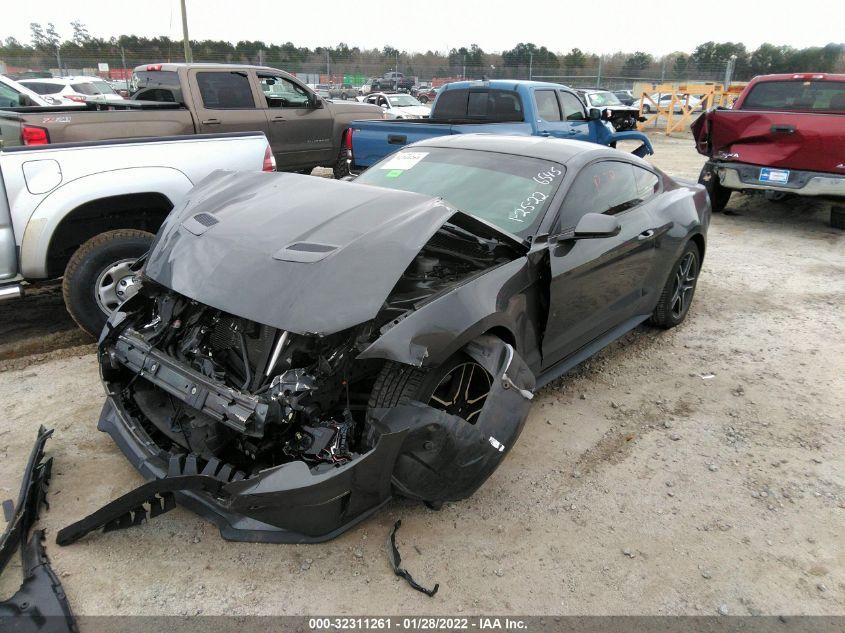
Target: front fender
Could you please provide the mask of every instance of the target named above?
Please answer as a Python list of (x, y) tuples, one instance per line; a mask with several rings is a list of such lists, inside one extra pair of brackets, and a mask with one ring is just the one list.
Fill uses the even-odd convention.
[(654, 154), (653, 147), (648, 136), (641, 132), (632, 130), (630, 131), (615, 132), (610, 135), (609, 144), (628, 140), (641, 141), (642, 145), (636, 149), (631, 153), (643, 159), (645, 156)]
[(381, 336), (358, 356), (362, 359), (384, 359), (417, 366), (437, 366), (468, 343), (490, 330), (503, 329), (512, 337), (512, 342), (530, 365), (534, 365), (531, 353), (537, 348), (536, 275), (527, 257), (520, 257), (461, 285), (388, 326)]
[(57, 228), (66, 216), (83, 204), (113, 196), (146, 193), (159, 193), (167, 197), (174, 207), (194, 185), (182, 171), (167, 167), (135, 167), (102, 172), (82, 177), (62, 185), (41, 200), (26, 223), (26, 227), (21, 242), (21, 272), (26, 279), (42, 279), (48, 276), (47, 257), (51, 240)]

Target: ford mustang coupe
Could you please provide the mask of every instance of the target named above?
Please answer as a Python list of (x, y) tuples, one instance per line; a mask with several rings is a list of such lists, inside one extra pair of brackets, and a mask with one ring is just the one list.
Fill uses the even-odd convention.
[(663, 329), (680, 325), (689, 311), (705, 251), (710, 206), (704, 186), (673, 179), (638, 157), (594, 144), (526, 136), (460, 135), (426, 140), (387, 157), (350, 183), (285, 173), (215, 173), (199, 184), (167, 219), (146, 259), (139, 262), (134, 295), (113, 315), (101, 337), (99, 359), (108, 396), (99, 424), (149, 482), (59, 533), (58, 542), (69, 543), (100, 527), (110, 529), (133, 526), (180, 503), (213, 521), (226, 539), (273, 542), (311, 542), (333, 538), (399, 495), (435, 506), (471, 495), (494, 470), (519, 437), (535, 390), (646, 320)]

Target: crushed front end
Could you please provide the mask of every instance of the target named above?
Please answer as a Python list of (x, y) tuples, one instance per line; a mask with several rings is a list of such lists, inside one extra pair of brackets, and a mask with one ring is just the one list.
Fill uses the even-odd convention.
[(390, 474), (403, 434), (381, 435), (377, 442), (369, 442), (363, 431), (367, 390), (377, 366), (354, 360), (362, 344), (369, 339), (371, 324), (324, 337), (299, 335), (230, 315), (149, 283), (123, 317), (103, 339), (100, 348), (101, 373), (109, 396), (97, 427), (110, 435), (138, 470), (148, 479), (207, 477), (206, 486), (170, 491), (181, 504), (216, 522), (224, 537), (235, 540), (282, 542), (307, 542), (329, 539), (370, 514), (391, 498)]

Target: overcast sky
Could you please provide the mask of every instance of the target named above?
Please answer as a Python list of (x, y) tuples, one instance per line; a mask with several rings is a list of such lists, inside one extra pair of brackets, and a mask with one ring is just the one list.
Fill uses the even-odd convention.
[[(476, 43), (489, 53), (509, 49), (518, 42), (532, 42), (564, 53), (574, 47), (597, 53), (641, 50), (658, 55), (680, 50), (691, 52), (696, 45), (707, 40), (743, 42), (750, 50), (765, 42), (803, 47), (845, 41), (845, 3), (841, 0), (803, 0), (798, 4), (781, 0), (720, 0), (678, 1), (638, 0), (515, 1), (489, 0), (298, 0), (187, 0), (191, 39), (260, 40), (273, 44), (288, 41), (311, 48), (344, 42), (364, 48), (391, 45), (405, 51), (441, 50)], [(29, 22), (54, 23), (60, 35), (70, 37), (70, 20), (81, 20), (93, 35), (106, 38), (120, 34), (181, 37), (179, 0), (151, 0), (107, 2), (100, 0), (41, 0), (31, 3), (18, 0), (5, 0), (0, 15), (0, 37), (13, 36), (23, 42), (30, 39)]]

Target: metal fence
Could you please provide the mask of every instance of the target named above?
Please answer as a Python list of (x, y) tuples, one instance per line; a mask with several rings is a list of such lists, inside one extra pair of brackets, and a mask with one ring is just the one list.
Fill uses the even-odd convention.
[[(495, 63), (467, 64), (441, 56), (433, 60), (431, 55), (404, 55), (373, 57), (359, 56), (341, 59), (331, 57), (302, 59), (287, 58), (278, 52), (271, 54), (264, 51), (219, 53), (204, 50), (202, 46), (196, 46), (193, 52), (194, 62), (257, 64), (275, 67), (292, 73), (321, 78), (319, 83), (341, 83), (346, 78), (363, 79), (382, 76), (387, 72), (398, 71), (421, 82), (439, 83), (461, 79), (531, 79), (557, 82), (577, 87), (604, 87), (614, 89), (628, 89), (636, 83), (691, 82), (721, 82), (725, 75), (725, 63), (697, 65), (688, 62), (681, 65), (658, 61), (644, 67), (634, 68), (622, 62), (610, 62), (600, 57), (591, 57), (581, 65), (542, 64), (531, 58), (502, 60), (493, 56), (487, 56)], [(47, 71), (54, 75), (95, 74), (116, 79), (125, 79), (136, 66), (158, 62), (183, 62), (184, 54), (181, 46), (171, 43), (167, 46), (145, 50), (130, 50), (115, 46), (92, 52), (88, 51), (32, 52), (0, 49), (0, 73), (21, 76)]]

